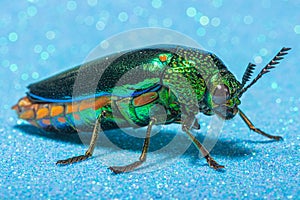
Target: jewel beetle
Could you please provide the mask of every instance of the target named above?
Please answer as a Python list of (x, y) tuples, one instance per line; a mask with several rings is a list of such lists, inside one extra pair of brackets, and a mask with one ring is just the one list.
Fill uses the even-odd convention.
[(206, 149), (193, 135), (190, 130), (194, 128), (201, 129), (195, 117), (199, 112), (209, 116), (215, 114), (220, 118), (228, 120), (238, 114), (250, 129), (270, 139), (279, 140), (283, 137), (270, 135), (255, 127), (246, 115), (239, 108), (241, 96), (265, 74), (279, 63), (291, 48), (282, 48), (276, 55), (249, 84), (246, 84), (251, 78), (255, 65), (249, 62), (240, 83), (215, 54), (195, 48), (178, 45), (156, 45), (143, 48), (115, 53), (83, 64), (36, 83), (29, 85), (27, 95), (19, 100), (17, 104), (12, 107), (17, 113), (19, 118), (27, 121), (37, 127), (50, 131), (56, 131), (65, 132), (92, 129), (92, 136), (88, 150), (82, 155), (57, 161), (57, 164), (63, 165), (82, 161), (92, 156), (98, 135), (101, 130), (113, 129), (123, 127), (135, 127), (148, 126), (140, 157), (136, 162), (123, 166), (112, 166), (108, 168), (115, 173), (127, 172), (133, 170), (145, 162), (150, 141), (153, 125), (163, 124), (180, 123), (183, 130), (202, 154), (209, 166), (215, 169), (225, 168), (214, 160)]

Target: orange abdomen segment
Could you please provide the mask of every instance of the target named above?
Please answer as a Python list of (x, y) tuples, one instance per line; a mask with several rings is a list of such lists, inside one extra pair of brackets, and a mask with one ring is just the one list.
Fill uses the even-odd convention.
[(45, 129), (50, 130), (55, 130), (60, 131), (69, 128), (76, 130), (78, 125), (83, 125), (86, 123), (90, 125), (94, 123), (96, 118), (95, 111), (96, 111), (110, 104), (110, 98), (106, 96), (102, 96), (94, 99), (88, 99), (81, 101), (77, 102), (63, 103), (38, 103), (31, 101), (28, 97), (24, 97), (20, 99), (18, 103), (11, 108), (16, 111), (20, 119), (23, 119), (29, 122), (36, 127)]

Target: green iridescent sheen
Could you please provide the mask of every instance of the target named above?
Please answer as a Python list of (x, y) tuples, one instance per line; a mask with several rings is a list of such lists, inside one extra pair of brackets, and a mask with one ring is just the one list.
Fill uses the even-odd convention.
[[(106, 112), (106, 118), (102, 124), (105, 129), (134, 126), (146, 126), (149, 122), (151, 115), (155, 115), (161, 122), (166, 124), (184, 120), (201, 112), (207, 115), (217, 114), (221, 117), (226, 119), (231, 118), (236, 114), (236, 106), (240, 104), (237, 93), (241, 87), (241, 85), (218, 57), (213, 54), (203, 50), (177, 45), (160, 45), (113, 54), (81, 65), (72, 69), (29, 86), (30, 94), (48, 99), (63, 101), (73, 101), (79, 98), (78, 102), (91, 98), (95, 95), (99, 98), (103, 97), (110, 98), (111, 102), (103, 107), (98, 108), (96, 111), (92, 109), (83, 110), (77, 113), (81, 119), (77, 120), (70, 114), (66, 115), (66, 126), (71, 126), (74, 130), (78, 127), (92, 127), (97, 116), (104, 111)], [(229, 98), (221, 104), (214, 102), (214, 93), (219, 85), (228, 87)], [(154, 92), (159, 97), (154, 100), (148, 100), (140, 106), (136, 106), (133, 102), (140, 96), (149, 92)]]
[[(221, 84), (225, 85), (229, 88), (230, 97), (224, 104), (225, 108), (233, 108), (241, 103), (236, 94), (241, 85), (236, 79), (232, 73), (230, 73), (222, 61), (213, 54), (205, 51), (192, 48), (178, 46), (175, 48), (158, 48), (155, 52), (151, 51), (149, 54), (144, 55), (139, 59), (129, 61), (122, 59), (122, 64), (129, 63), (133, 66), (123, 65), (123, 67), (130, 68), (123, 75), (115, 86), (111, 90), (113, 102), (108, 113), (111, 113), (109, 120), (121, 126), (146, 126), (149, 122), (150, 116), (155, 114), (156, 118), (161, 118), (162, 123), (166, 124), (182, 120), (183, 116), (195, 115), (200, 112), (209, 115), (215, 114), (214, 108), (220, 106), (213, 102), (213, 94), (217, 86)], [(154, 101), (138, 107), (133, 104), (135, 96), (130, 96), (123, 98), (118, 96), (131, 93), (130, 91), (145, 89), (152, 87), (159, 83), (162, 87), (156, 91), (159, 97)], [(118, 69), (120, 63), (116, 63), (115, 68)], [(141, 51), (134, 54), (142, 52), (147, 54), (147, 51)], [(161, 60), (161, 56), (164, 56), (165, 60)], [(161, 109), (156, 108), (159, 104)]]

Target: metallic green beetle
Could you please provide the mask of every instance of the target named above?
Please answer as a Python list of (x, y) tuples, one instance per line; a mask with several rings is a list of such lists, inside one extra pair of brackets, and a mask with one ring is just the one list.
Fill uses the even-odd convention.
[(21, 98), (13, 108), (18, 114), (20, 118), (28, 121), (35, 126), (48, 130), (63, 131), (93, 130), (92, 138), (88, 149), (85, 154), (64, 160), (59, 160), (57, 164), (68, 164), (84, 160), (92, 156), (100, 129), (106, 130), (122, 127), (131, 127), (148, 126), (141, 155), (138, 161), (124, 166), (116, 166), (108, 167), (115, 173), (129, 172), (139, 166), (145, 161), (150, 141), (152, 125), (159, 124), (182, 123), (182, 129), (188, 136), (206, 159), (209, 166), (215, 169), (225, 168), (213, 159), (205, 148), (190, 132), (191, 128), (201, 129), (195, 117), (199, 113), (210, 115), (216, 114), (223, 119), (227, 120), (232, 118), (238, 113), (251, 130), (271, 139), (280, 140), (281, 136), (272, 136), (255, 127), (242, 111), (238, 107), (242, 94), (280, 61), (290, 48), (282, 48), (276, 56), (267, 64), (253, 81), (246, 86), (246, 82), (249, 81), (255, 65), (250, 62), (240, 83), (216, 55), (205, 51), (189, 47), (177, 45), (157, 45), (139, 49), (121, 52), (97, 59), (28, 86), (29, 90), (26, 97)]

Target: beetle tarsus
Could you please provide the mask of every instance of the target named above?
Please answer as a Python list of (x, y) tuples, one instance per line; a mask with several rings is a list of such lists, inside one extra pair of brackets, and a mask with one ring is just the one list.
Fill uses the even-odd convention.
[(205, 157), (209, 166), (214, 169), (216, 170), (225, 168), (225, 166), (219, 164), (209, 155), (205, 156)]
[(96, 141), (98, 137), (98, 135), (100, 131), (101, 123), (102, 118), (105, 117), (106, 112), (104, 110), (97, 118), (95, 123), (93, 132), (89, 147), (85, 154), (85, 155), (76, 156), (74, 157), (63, 160), (60, 160), (56, 162), (56, 164), (63, 165), (71, 164), (76, 162), (80, 162), (86, 160), (87, 158), (92, 156), (94, 150), (96, 145)]
[(146, 161), (146, 158), (149, 146), (151, 133), (152, 127), (157, 120), (155, 119), (157, 118), (152, 117), (149, 123), (147, 130), (146, 135), (143, 146), (141, 155), (140, 156), (139, 161), (137, 161), (128, 165), (122, 166), (112, 166), (108, 168), (116, 174), (127, 172), (131, 171), (138, 167), (144, 162)]
[(107, 169), (109, 169), (116, 174), (118, 174), (128, 172), (133, 170), (141, 165), (144, 161), (137, 161), (133, 163), (128, 165), (122, 166), (112, 166)]
[(89, 157), (91, 156), (88, 155), (79, 155), (81, 156), (77, 156), (63, 160), (59, 160), (55, 163), (58, 165), (65, 165), (72, 164), (78, 162), (84, 161), (85, 160)]
[(279, 141), (284, 139), (280, 136), (276, 136), (268, 134), (263, 131), (259, 129), (254, 127), (250, 127), (251, 130), (264, 136), (268, 138), (273, 139)]
[(283, 137), (279, 136), (273, 136), (273, 140), (274, 139), (278, 141), (283, 141), (284, 140)]

